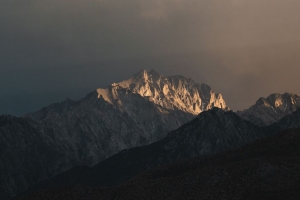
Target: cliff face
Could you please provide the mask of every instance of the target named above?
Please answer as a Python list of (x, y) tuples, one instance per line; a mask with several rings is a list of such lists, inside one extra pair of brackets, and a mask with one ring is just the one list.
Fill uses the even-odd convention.
[(266, 98), (259, 98), (255, 104), (248, 109), (246, 109), (242, 111), (239, 111), (236, 113), (244, 119), (250, 121), (255, 124), (264, 126), (265, 125), (270, 125), (270, 124), (278, 121), (285, 116), (290, 114), (296, 110), (300, 105), (300, 97), (296, 94), (289, 93), (286, 93), (282, 94), (272, 94)]
[(112, 92), (108, 92), (108, 94), (112, 94), (108, 98), (107, 92), (102, 89), (97, 90), (100, 96), (102, 95), (105, 96), (108, 101), (112, 101), (112, 99), (118, 98), (119, 92), (117, 91), (121, 88), (126, 88), (134, 93), (146, 98), (151, 102), (164, 108), (171, 110), (180, 110), (196, 115), (202, 112), (210, 109), (214, 107), (221, 108), (225, 110), (229, 110), (226, 104), (221, 95), (214, 92), (208, 85), (196, 83), (192, 80), (181, 76), (177, 76), (165, 77), (153, 70), (147, 72), (146, 70), (142, 70), (131, 78), (127, 80), (117, 83), (112, 84)]
[[(228, 110), (225, 103), (220, 94), (215, 94), (206, 84), (198, 84), (182, 76), (164, 77), (153, 70), (149, 72), (143, 70), (131, 78), (105, 88), (100, 88), (78, 101), (66, 100), (60, 103), (55, 103), (36, 112), (28, 114), (22, 118), (2, 116), (0, 123), (0, 143), (6, 147), (1, 152), (2, 158), (0, 162), (1, 169), (5, 174), (5, 179), (1, 177), (0, 183), (5, 195), (12, 196), (37, 182), (74, 167), (83, 165), (92, 166), (122, 150), (155, 142), (165, 137), (167, 133), (190, 121), (200, 112), (216, 106)], [(39, 162), (35, 170), (31, 169), (34, 162)], [(22, 145), (13, 145), (18, 143), (22, 140)], [(25, 146), (28, 150), (24, 151)], [(33, 154), (29, 155), (32, 150)]]

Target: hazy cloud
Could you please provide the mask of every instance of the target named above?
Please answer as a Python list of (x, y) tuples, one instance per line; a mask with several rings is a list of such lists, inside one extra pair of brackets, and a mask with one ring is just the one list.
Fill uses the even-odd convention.
[(298, 80), (300, 57), (300, 18), (299, 13), (300, 1), (296, 0), (192, 0), (85, 0), (48, 0), (43, 1), (33, 0), (2, 0), (0, 4), (0, 108), (0, 113), (22, 114), (53, 102), (62, 100), (68, 97), (78, 99), (97, 87), (103, 87), (109, 84), (126, 78), (141, 68), (153, 68), (166, 75), (181, 74), (190, 77), (199, 82), (204, 82), (212, 86), (217, 92), (221, 92), (229, 105), (233, 110), (246, 108), (254, 103), (257, 98), (275, 92), (290, 92), (299, 93)]

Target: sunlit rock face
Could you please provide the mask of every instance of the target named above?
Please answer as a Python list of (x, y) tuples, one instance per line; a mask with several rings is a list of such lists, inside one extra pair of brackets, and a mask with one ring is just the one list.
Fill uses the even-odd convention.
[(138, 94), (156, 105), (169, 110), (180, 110), (195, 115), (215, 107), (221, 108), (225, 110), (229, 110), (221, 95), (214, 92), (208, 85), (196, 83), (192, 80), (181, 76), (174, 76), (166, 77), (153, 70), (148, 71), (142, 70), (129, 79), (121, 82), (112, 84), (108, 89), (98, 89), (98, 98), (103, 97), (108, 102), (115, 103), (117, 100), (119, 106), (125, 109), (121, 102), (118, 101), (123, 94), (125, 88), (126, 93), (130, 92)]
[(242, 118), (252, 122), (258, 125), (268, 125), (272, 123), (276, 122), (285, 116), (292, 113), (293, 112), (300, 106), (300, 98), (297, 94), (289, 93), (280, 94), (276, 93), (277, 94), (272, 94), (266, 98), (262, 97), (258, 99), (256, 103), (248, 109), (242, 111), (238, 111), (237, 114), (242, 117)]
[[(0, 178), (0, 194), (8, 196), (12, 196), (37, 182), (76, 166), (91, 166), (115, 154), (124, 149), (150, 144), (164, 138), (167, 133), (192, 120), (197, 114), (214, 106), (228, 110), (222, 96), (213, 92), (209, 86), (195, 83), (191, 80), (181, 76), (165, 77), (152, 70), (148, 72), (143, 70), (126, 81), (112, 84), (106, 88), (99, 88), (78, 101), (66, 100), (43, 108), (36, 112), (27, 114), (24, 118), (12, 118), (8, 121), (6, 116), (0, 118), (0, 144), (5, 144), (5, 151), (1, 151), (0, 158), (0, 170), (6, 174)], [(38, 135), (39, 146), (46, 148), (42, 150), (35, 146), (37, 136)], [(32, 170), (32, 163), (38, 162), (37, 170)], [(10, 137), (13, 131), (18, 134), (14, 137)], [(23, 145), (12, 145), (20, 143), (21, 140)], [(34, 152), (29, 157), (28, 152)], [(50, 157), (48, 152), (53, 152)], [(0, 195), (0, 199), (6, 197)], [(24, 151), (24, 147), (29, 149)], [(27, 127), (30, 127), (30, 132)]]

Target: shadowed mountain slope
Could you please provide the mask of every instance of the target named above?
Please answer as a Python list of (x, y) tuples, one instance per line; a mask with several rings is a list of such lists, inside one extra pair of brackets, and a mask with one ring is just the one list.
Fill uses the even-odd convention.
[(277, 134), (255, 141), (237, 149), (210, 156), (202, 156), (191, 159), (179, 161), (171, 165), (162, 166), (152, 170), (146, 171), (116, 188), (94, 188), (81, 185), (64, 187), (56, 190), (48, 190), (38, 192), (22, 199), (92, 199), (207, 199), (205, 200), (215, 199), (299, 199), (300, 191), (300, 129), (288, 129)]
[[(39, 184), (31, 190), (36, 190), (48, 188), (54, 188), (77, 184), (82, 184), (92, 186), (115, 186), (129, 179), (140, 172), (144, 170), (150, 169), (160, 165), (169, 164), (179, 160), (193, 157), (218, 153), (227, 150), (236, 148), (260, 138), (273, 134), (289, 126), (294, 127), (300, 127), (300, 110), (287, 117), (282, 120), (281, 124), (277, 124), (267, 127), (260, 127), (242, 119), (232, 111), (226, 112), (217, 108), (202, 113), (193, 120), (176, 130), (169, 133), (166, 138), (158, 142), (145, 146), (125, 150), (103, 161), (91, 168), (87, 167), (75, 168)], [(291, 120), (290, 124), (285, 122)]]
[[(167, 133), (190, 121), (200, 112), (216, 106), (228, 110), (222, 96), (213, 92), (209, 86), (196, 83), (190, 79), (180, 76), (164, 77), (153, 70), (149, 72), (142, 70), (129, 79), (119, 83), (115, 83), (105, 88), (100, 88), (89, 94), (84, 98), (78, 101), (66, 100), (60, 103), (55, 103), (36, 112), (28, 114), (22, 118), (4, 116), (0, 117), (0, 143), (2, 147), (1, 152), (0, 169), (5, 175), (0, 177), (0, 198), (13, 196), (40, 181), (77, 166), (92, 166), (124, 149), (150, 144), (164, 138)], [(37, 167), (33, 167), (31, 163), (38, 163)], [(23, 141), (21, 145), (14, 145), (19, 143)], [(46, 152), (42, 147), (48, 148)], [(57, 156), (53, 160), (52, 155)]]

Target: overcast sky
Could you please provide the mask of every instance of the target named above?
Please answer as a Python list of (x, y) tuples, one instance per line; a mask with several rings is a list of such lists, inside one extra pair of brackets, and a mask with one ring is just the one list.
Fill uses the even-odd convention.
[(210, 85), (215, 91), (221, 93), (229, 106), (235, 111), (249, 107), (260, 97), (275, 93), (291, 92), (300, 94), (299, 82), (300, 66), (300, 0), (83, 0), (0, 0), (0, 114), (22, 115), (28, 112), (37, 110), (51, 103), (59, 102), (67, 98), (78, 100), (98, 87), (104, 87), (110, 84), (127, 78), (141, 69), (153, 69), (167, 76), (179, 74)]

